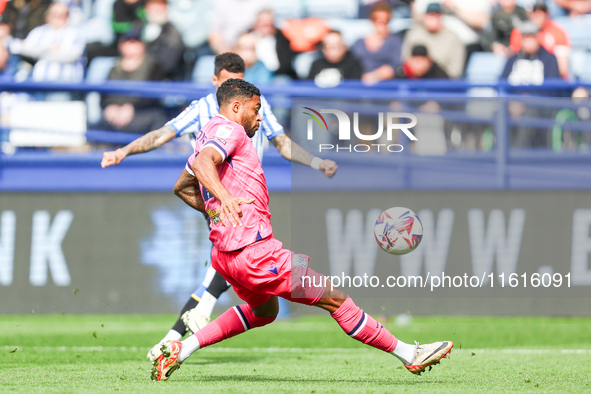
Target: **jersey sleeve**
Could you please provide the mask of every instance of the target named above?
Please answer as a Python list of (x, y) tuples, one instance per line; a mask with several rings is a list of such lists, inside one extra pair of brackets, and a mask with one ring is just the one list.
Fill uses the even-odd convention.
[(207, 138), (201, 149), (201, 151), (208, 147), (214, 149), (220, 153), (224, 161), (235, 153), (238, 148), (243, 144), (245, 140), (249, 140), (243, 127), (236, 124), (223, 124), (215, 127), (214, 129), (207, 133)]
[(265, 136), (270, 140), (274, 138), (278, 135), (284, 133), (284, 129), (278, 121), (272, 112), (271, 107), (265, 97), (261, 95), (261, 111), (260, 109), (262, 120), (261, 125), (261, 129)]
[(199, 101), (195, 100), (176, 117), (165, 124), (174, 129), (177, 137), (187, 134), (192, 133), (197, 133), (201, 127), (201, 124), (199, 114), (200, 111), (199, 106)]
[(196, 150), (189, 158), (186, 164), (185, 168), (187, 172), (193, 176), (195, 176), (195, 174), (193, 170), (192, 169), (192, 165), (198, 153)]

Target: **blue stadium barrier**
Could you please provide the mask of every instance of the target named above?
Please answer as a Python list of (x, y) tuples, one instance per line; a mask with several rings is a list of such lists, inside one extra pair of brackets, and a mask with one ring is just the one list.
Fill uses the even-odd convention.
[[(591, 189), (591, 154), (577, 151), (557, 153), (549, 150), (525, 150), (509, 149), (508, 126), (522, 126), (545, 129), (551, 128), (557, 123), (552, 119), (526, 117), (511, 119), (502, 111), (492, 120), (472, 118), (462, 111), (445, 109), (439, 114), (447, 120), (468, 123), (494, 123), (499, 131), (494, 149), (489, 152), (449, 152), (442, 156), (419, 156), (405, 152), (399, 155), (358, 157), (345, 154), (327, 154), (322, 156), (338, 161), (340, 168), (338, 174), (328, 183), (320, 173), (300, 166), (294, 168), (272, 148), (265, 155), (264, 166), (271, 191), (290, 191), (292, 174), (304, 174), (307, 178), (307, 189), (323, 189), (327, 184), (334, 190), (351, 190), (351, 179), (358, 179), (356, 187), (364, 190), (377, 187), (363, 173), (363, 168), (376, 165), (375, 160), (380, 160), (386, 167), (383, 174), (375, 173), (388, 181), (381, 184), (380, 188), (396, 190), (409, 189), (468, 189), (472, 190), (533, 189)], [(170, 192), (189, 155), (159, 151), (129, 157), (121, 165), (107, 169), (100, 169), (102, 150), (82, 154), (40, 150), (36, 152), (23, 150), (13, 155), (0, 155), (0, 191), (7, 192), (49, 191), (56, 192), (79, 191), (157, 191)], [(276, 107), (290, 108), (290, 97), (308, 97), (312, 100), (319, 100), (323, 97), (366, 97), (403, 100), (406, 96), (409, 108), (433, 97), (445, 97), (450, 102), (460, 103), (466, 100), (466, 92), (476, 87), (495, 89), (501, 97), (515, 101), (523, 91), (529, 94), (555, 92), (557, 96), (580, 86), (591, 87), (589, 83), (583, 84), (554, 80), (539, 86), (513, 86), (503, 82), (494, 84), (444, 80), (438, 81), (388, 81), (369, 87), (359, 82), (346, 82), (335, 88), (321, 89), (308, 81), (287, 85), (261, 86), (263, 92)], [(167, 82), (109, 82), (102, 84), (72, 84), (0, 82), (1, 91), (24, 92), (47, 92), (51, 91), (92, 92), (133, 95), (164, 99), (171, 96), (180, 102), (199, 98), (213, 91), (212, 86)], [(86, 133), (87, 141), (123, 145), (134, 139), (139, 135), (90, 129)], [(560, 126), (571, 131), (591, 132), (591, 123), (566, 120)], [(538, 105), (569, 107), (565, 100), (547, 99)], [(5, 141), (6, 130), (0, 130), (0, 134)], [(364, 111), (361, 106), (354, 111)], [(174, 141), (180, 145), (187, 142)]]

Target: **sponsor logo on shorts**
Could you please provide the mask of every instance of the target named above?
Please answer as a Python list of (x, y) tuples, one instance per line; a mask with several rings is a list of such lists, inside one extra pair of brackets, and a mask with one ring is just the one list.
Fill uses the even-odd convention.
[(294, 266), (302, 268), (307, 268), (308, 264), (308, 260), (302, 256), (300, 255), (295, 254), (292, 258), (292, 266)]
[(272, 264), (269, 270), (270, 272), (276, 275), (278, 275), (278, 270), (276, 266), (276, 265)]
[(211, 210), (213, 209), (206, 208), (206, 211), (210, 218), (212, 223), (217, 224), (221, 223), (220, 214), (216, 209)]

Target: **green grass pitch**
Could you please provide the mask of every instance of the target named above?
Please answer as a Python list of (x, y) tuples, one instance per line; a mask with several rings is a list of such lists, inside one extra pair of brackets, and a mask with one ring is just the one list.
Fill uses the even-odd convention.
[(275, 322), (196, 353), (166, 382), (152, 382), (149, 377), (150, 365), (145, 358), (148, 349), (167, 332), (175, 318), (170, 315), (162, 316), (34, 315), (22, 316), (0, 315), (0, 392), (135, 392), (264, 393), (315, 393), (482, 392), (591, 392), (591, 318), (504, 317), (415, 317), (410, 325), (399, 327), (390, 321), (385, 325), (397, 336), (408, 343), (415, 339), (420, 341), (451, 340), (456, 344), (450, 358), (421, 376), (415, 376), (406, 371), (395, 358), (348, 338), (330, 317), (315, 316)]

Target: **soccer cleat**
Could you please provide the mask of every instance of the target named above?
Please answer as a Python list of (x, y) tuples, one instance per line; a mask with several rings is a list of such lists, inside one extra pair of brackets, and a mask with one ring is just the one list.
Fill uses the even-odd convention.
[(449, 341), (430, 343), (432, 344), (420, 345), (415, 340), (416, 346), (416, 353), (414, 358), (410, 365), (404, 365), (411, 373), (419, 375), (428, 367), (431, 369), (433, 365), (438, 364), (442, 358), (445, 358), (451, 351), (453, 347), (453, 342)]
[(153, 364), (159, 356), (163, 354), (161, 350), (163, 343), (159, 343), (155, 345), (149, 350), (149, 351), (146, 358), (150, 360)]
[(204, 327), (210, 322), (210, 318), (196, 311), (196, 307), (182, 314), (181, 318), (187, 329), (194, 333), (195, 333)]
[(151, 379), (154, 381), (164, 381), (168, 379), (173, 372), (179, 368), (181, 364), (178, 359), (182, 345), (181, 341), (171, 340), (165, 342), (161, 347), (161, 354), (153, 363), (153, 367), (151, 373)]

